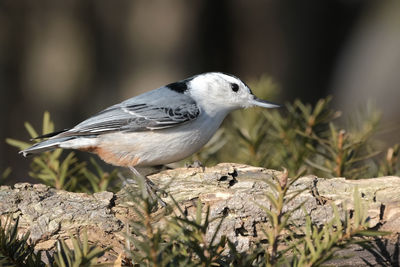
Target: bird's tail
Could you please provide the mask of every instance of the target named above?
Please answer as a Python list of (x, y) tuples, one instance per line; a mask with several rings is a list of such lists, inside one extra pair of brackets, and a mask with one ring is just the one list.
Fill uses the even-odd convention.
[(62, 137), (58, 138), (53, 138), (37, 143), (30, 147), (26, 149), (19, 152), (21, 154), (26, 157), (27, 156), (31, 154), (38, 153), (50, 150), (53, 150), (60, 147), (60, 144), (64, 142), (76, 138), (74, 137)]

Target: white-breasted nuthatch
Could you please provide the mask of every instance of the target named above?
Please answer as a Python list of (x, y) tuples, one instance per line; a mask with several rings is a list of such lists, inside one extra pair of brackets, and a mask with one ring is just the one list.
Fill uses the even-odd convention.
[(190, 78), (176, 82), (142, 94), (112, 106), (100, 112), (72, 128), (38, 137), (48, 139), (38, 143), (20, 152), (25, 156), (31, 154), (59, 148), (68, 149), (75, 149), (92, 152), (109, 164), (128, 167), (137, 175), (136, 167), (162, 165), (178, 161), (193, 154), (206, 144), (217, 130), (228, 113), (237, 109), (258, 106), (266, 108), (274, 108), (280, 106), (257, 98), (246, 84), (235, 76), (218, 72), (211, 72), (194, 76)]

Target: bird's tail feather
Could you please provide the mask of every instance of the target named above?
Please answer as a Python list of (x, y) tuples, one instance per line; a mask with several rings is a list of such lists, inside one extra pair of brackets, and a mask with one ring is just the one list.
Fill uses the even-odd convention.
[(63, 138), (58, 138), (50, 139), (40, 142), (26, 149), (19, 152), (21, 154), (26, 157), (27, 156), (31, 154), (38, 153), (50, 150), (55, 150), (53, 149), (59, 148), (60, 144), (71, 139), (74, 139), (74, 137), (61, 137)]
[(47, 138), (53, 137), (57, 135), (59, 135), (68, 131), (70, 129), (63, 129), (65, 130), (61, 130), (59, 131), (53, 132), (39, 136), (38, 136), (34, 138), (33, 139), (33, 140)]

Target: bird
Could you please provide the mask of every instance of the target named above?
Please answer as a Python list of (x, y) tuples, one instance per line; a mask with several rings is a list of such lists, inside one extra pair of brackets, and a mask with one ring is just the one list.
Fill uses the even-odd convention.
[[(266, 108), (276, 108), (281, 106), (271, 102), (257, 98), (246, 84), (234, 75), (220, 72), (207, 72), (184, 79), (138, 95), (105, 109), (83, 121), (72, 128), (40, 136), (36, 139), (45, 139), (20, 152), (25, 157), (29, 155), (59, 148), (80, 150), (97, 154), (105, 162), (112, 165), (129, 168), (135, 176), (143, 177), (135, 168), (163, 165), (179, 161), (197, 152), (208, 142), (218, 129), (226, 116), (232, 111), (255, 106)], [(150, 188), (152, 183), (146, 178), (146, 183)]]

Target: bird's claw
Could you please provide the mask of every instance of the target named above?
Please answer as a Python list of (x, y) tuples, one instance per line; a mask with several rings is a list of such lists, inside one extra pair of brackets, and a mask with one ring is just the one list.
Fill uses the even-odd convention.
[(146, 177), (145, 176), (146, 189), (148, 193), (148, 194), (153, 201), (157, 200), (161, 206), (165, 207), (167, 206), (166, 202), (163, 201), (160, 196), (157, 195), (157, 192), (160, 192), (162, 197), (167, 197), (168, 195), (168, 193), (164, 190), (157, 187), (151, 180)]

